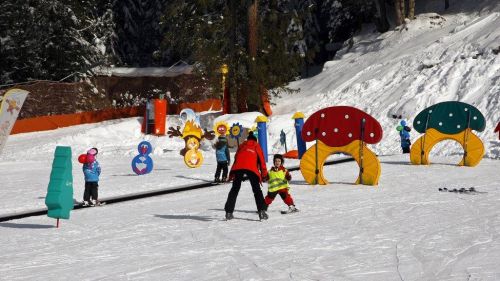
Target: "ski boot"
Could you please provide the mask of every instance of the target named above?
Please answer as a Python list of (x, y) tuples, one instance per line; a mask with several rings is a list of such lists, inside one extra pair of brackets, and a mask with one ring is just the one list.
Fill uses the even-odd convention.
[(259, 218), (262, 222), (262, 220), (266, 220), (268, 219), (268, 215), (267, 214), (264, 210), (260, 210), (258, 214), (259, 216)]

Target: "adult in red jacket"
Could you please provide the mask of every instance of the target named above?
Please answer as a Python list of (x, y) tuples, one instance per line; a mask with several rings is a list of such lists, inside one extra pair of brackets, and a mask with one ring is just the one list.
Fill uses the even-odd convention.
[(229, 181), (234, 180), (225, 205), (226, 217), (227, 220), (232, 219), (237, 197), (241, 186), (241, 182), (247, 178), (248, 178), (251, 184), (260, 220), (269, 218), (268, 217), (264, 209), (265, 205), (262, 191), (260, 185), (262, 181), (267, 181), (268, 178), (266, 164), (261, 147), (259, 145), (255, 136), (250, 132), (246, 141), (240, 145), (236, 153), (234, 162), (229, 175)]

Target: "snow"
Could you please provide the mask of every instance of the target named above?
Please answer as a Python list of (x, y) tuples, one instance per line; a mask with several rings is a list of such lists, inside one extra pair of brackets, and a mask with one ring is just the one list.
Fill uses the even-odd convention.
[(166, 67), (145, 67), (141, 68), (127, 67), (101, 67), (94, 69), (95, 73), (99, 75), (109, 76), (130, 77), (173, 77), (178, 76), (184, 74), (191, 74), (193, 67), (189, 65), (176, 65), (178, 66)]
[[(500, 43), (500, 3), (482, 0), (474, 11), (462, 2), (445, 14), (419, 14), (416, 20), (407, 22), (405, 28), (379, 35), (370, 33), (355, 37), (352, 48), (342, 50), (338, 59), (328, 62), (317, 76), (291, 83), (300, 93), (274, 99), (273, 115), (268, 122), (268, 145), (270, 154), (285, 152), (278, 139), (282, 129), (287, 135), (288, 149), (295, 149), (295, 131), (291, 117), (297, 110), (308, 116), (327, 106), (350, 105), (366, 111), (381, 123), (384, 134), (381, 143), (369, 146), (379, 155), (382, 171), (378, 187), (354, 185), (358, 170), (356, 163), (350, 162), (325, 167), (325, 175), (331, 183), (325, 186), (310, 186), (305, 183), (299, 171), (292, 172), (291, 193), (300, 212), (283, 216), (278, 212), (286, 207), (278, 196), (269, 208), (269, 220), (259, 223), (251, 188), (244, 182), (237, 201), (234, 221), (224, 222), (224, 206), (230, 184), (72, 211), (70, 220), (61, 220), (61, 228), (55, 228), (55, 220), (42, 215), (0, 223), (0, 280), (443, 280), (500, 280), (500, 216), (498, 210), (500, 195), (500, 143), (493, 131), (500, 118), (500, 56), (491, 51)], [(71, 145), (73, 156), (74, 199), (80, 202), (83, 194), (83, 177), (77, 157), (91, 147), (99, 148), (98, 160), (103, 170), (99, 190), (101, 199), (147, 191), (164, 189), (212, 180), (216, 168), (214, 152), (210, 142), (203, 140), (201, 148), (205, 159), (201, 169), (188, 169), (178, 151), (184, 147), (183, 139), (142, 135), (140, 131), (141, 118), (129, 118), (63, 128), (58, 130), (10, 136), (0, 158), (0, 216), (43, 208), (54, 150), (57, 145)], [(436, 102), (455, 100), (473, 104), (484, 114), (487, 124), (486, 131), (477, 133), (486, 146), (486, 156), (477, 167), (457, 167), (464, 152), (458, 144), (450, 141), (439, 143), (431, 152), (431, 166), (410, 166), (408, 155), (400, 155), (399, 137), (395, 128), (399, 120), (390, 116), (399, 115), (411, 122), (418, 112)], [(155, 168), (151, 174), (137, 177), (131, 170), (131, 162), (142, 139), (152, 142)], [(220, 113), (208, 112), (201, 116), (202, 127), (210, 129), (214, 121), (238, 122), (245, 127), (253, 127), (258, 113), (220, 116)], [(476, 188), (479, 193), (467, 194), (437, 191), (442, 188)], [(179, 116), (168, 116), (167, 127), (181, 125)], [(299, 161), (286, 159), (286, 167), (297, 166)], [(412, 141), (419, 136), (411, 131)]]

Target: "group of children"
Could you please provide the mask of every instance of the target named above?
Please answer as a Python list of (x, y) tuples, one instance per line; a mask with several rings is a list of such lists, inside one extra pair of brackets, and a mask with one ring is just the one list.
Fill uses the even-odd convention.
[[(284, 160), (283, 156), (279, 154), (275, 154), (273, 160), (273, 167), (267, 173), (263, 181), (268, 181), (268, 191), (265, 197), (262, 210), (259, 210), (259, 217), (263, 216), (267, 218), (266, 212), (269, 205), (273, 202), (277, 195), (280, 195), (285, 204), (289, 207), (287, 213), (299, 211), (295, 206), (294, 201), (289, 192), (289, 182), (292, 176), (284, 166)], [(98, 187), (99, 177), (101, 173), (101, 168), (96, 158), (98, 152), (97, 148), (92, 148), (87, 151), (86, 157), (83, 157), (83, 172), (85, 180), (85, 189), (83, 199), (83, 206), (91, 206), (100, 205), (101, 203), (98, 199)], [(230, 154), (228, 141), (226, 135), (220, 135), (215, 145), (215, 150), (217, 165), (214, 179), (214, 183), (226, 182), (228, 178), (228, 169), (230, 162)], [(411, 144), (409, 133), (412, 129), (405, 125), (407, 124), (403, 119), (397, 129), (401, 138), (401, 146), (404, 153), (409, 153)], [(232, 211), (229, 216), (232, 218)], [(222, 179), (220, 177), (222, 172)]]
[[(268, 192), (264, 200), (264, 208), (265, 212), (278, 194), (289, 208), (288, 212), (293, 212), (298, 211), (295, 206), (293, 199), (289, 193), (289, 182), (292, 176), (284, 166), (284, 160), (283, 156), (279, 154), (275, 154), (273, 160), (274, 165), (269, 171), (266, 180), (268, 183)], [(88, 150), (86, 156), (81, 159), (83, 172), (85, 181), (85, 188), (83, 198), (83, 206), (97, 206), (102, 204), (98, 199), (99, 177), (101, 173), (101, 168), (99, 163), (96, 158), (99, 150), (95, 147)], [(228, 169), (230, 162), (230, 155), (228, 141), (225, 135), (220, 135), (215, 145), (217, 165), (214, 182), (219, 183), (227, 181)], [(222, 172), (222, 180), (220, 177)]]

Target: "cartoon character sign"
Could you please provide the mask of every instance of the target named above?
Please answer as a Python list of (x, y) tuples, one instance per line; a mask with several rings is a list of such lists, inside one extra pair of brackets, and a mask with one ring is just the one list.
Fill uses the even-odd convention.
[(0, 96), (0, 152), (1, 153), (5, 145), (16, 120), (24, 102), (29, 92), (21, 89), (11, 89), (6, 92), (2, 100)]
[(14, 99), (6, 99), (6, 104), (7, 102), (8, 106), (7, 112), (11, 112), (9, 113), (14, 114), (14, 110), (19, 111), (20, 109), (19, 105), (18, 107), (18, 102)]
[(230, 137), (237, 140), (238, 148), (239, 146), (239, 138), (241, 137), (243, 130), (243, 126), (238, 123), (233, 123), (233, 124), (230, 129)]
[(135, 156), (132, 161), (132, 170), (138, 175), (142, 175), (147, 174), (151, 172), (153, 168), (153, 161), (151, 157), (149, 155), (152, 151), (152, 146), (149, 142), (145, 141), (141, 141), (143, 142), (139, 143), (138, 148), (139, 155)]
[(220, 121), (221, 122), (217, 122), (214, 126), (215, 135), (218, 137), (221, 136), (227, 136), (225, 135), (229, 134), (229, 126), (226, 122)]
[(193, 110), (189, 109), (185, 109), (181, 111), (180, 116), (185, 124), (181, 133), (180, 126), (176, 128), (170, 127), (167, 133), (170, 138), (175, 137), (181, 137), (185, 142), (185, 146), (180, 152), (181, 155), (184, 156), (184, 161), (187, 166), (191, 168), (196, 168), (200, 166), (203, 162), (203, 155), (199, 149), (201, 140), (205, 139), (212, 140), (215, 136), (214, 131), (204, 131), (201, 127), (199, 123), (199, 116), (196, 115)]

